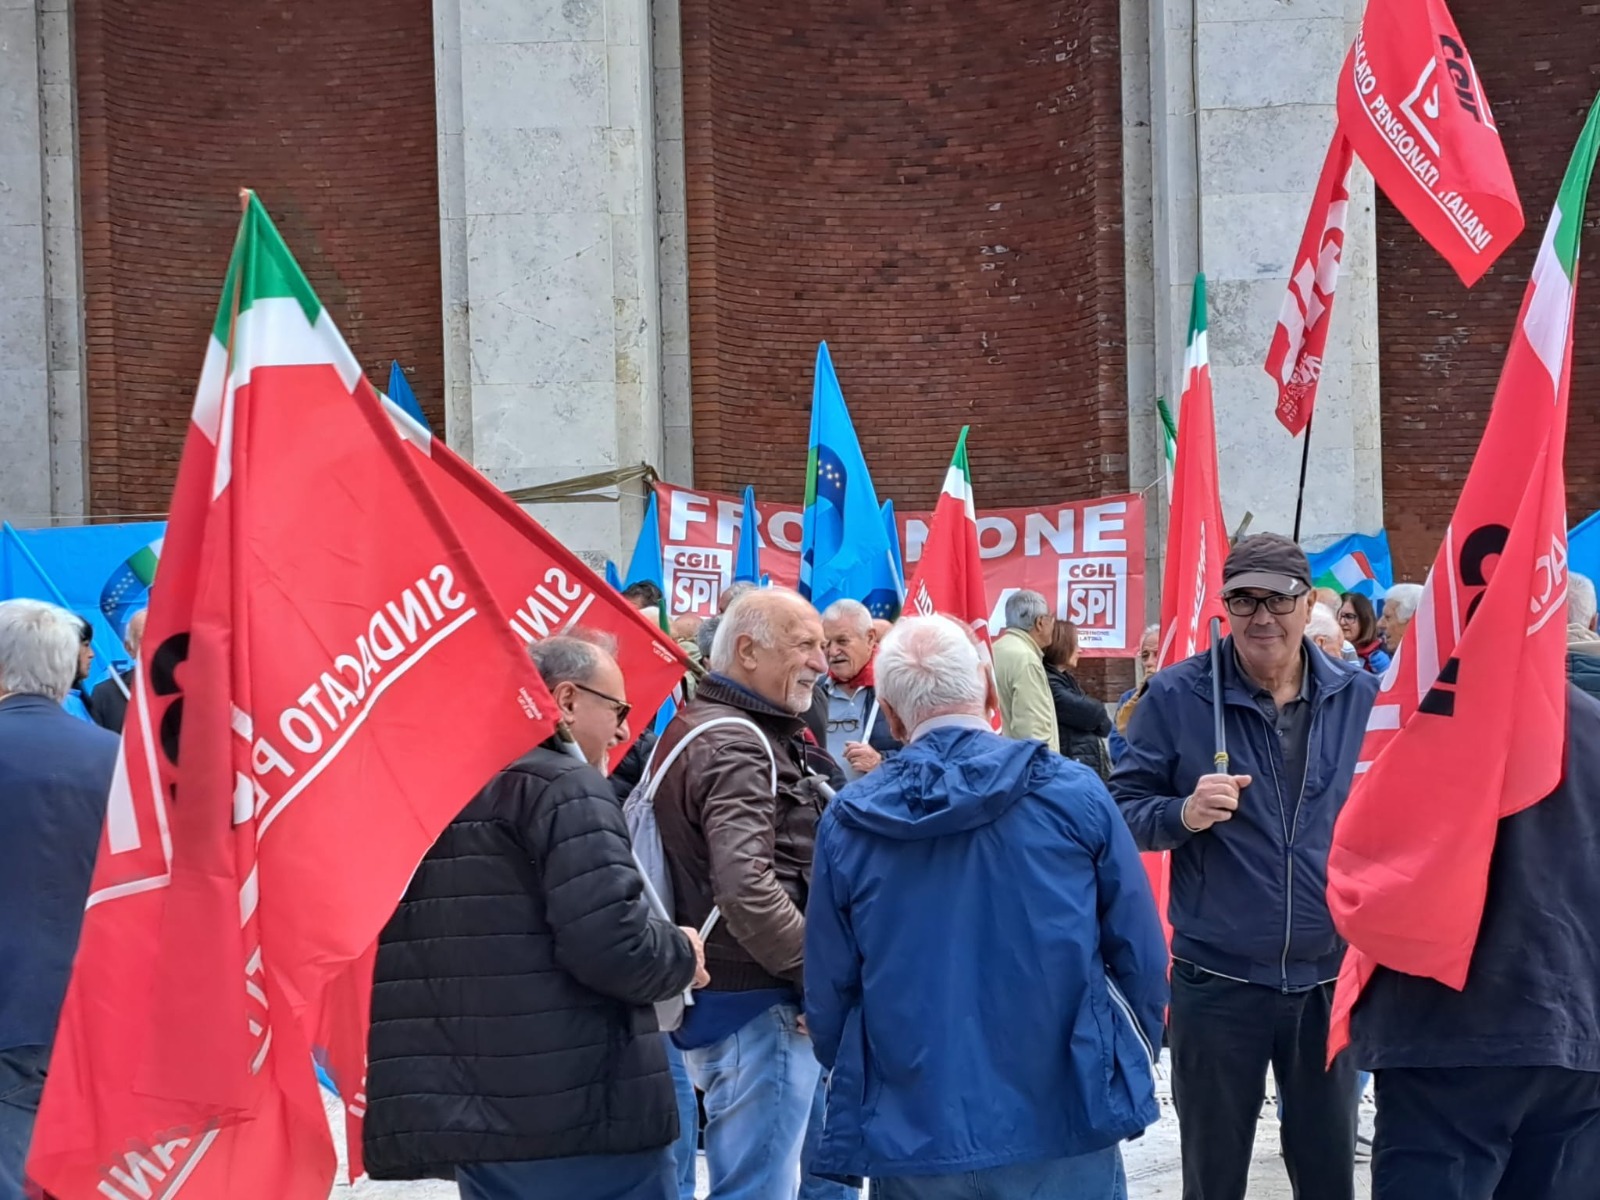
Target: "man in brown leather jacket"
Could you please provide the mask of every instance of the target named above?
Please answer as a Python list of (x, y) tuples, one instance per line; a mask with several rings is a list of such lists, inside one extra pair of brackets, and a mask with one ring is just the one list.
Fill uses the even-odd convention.
[(721, 916), (705, 945), (711, 987), (699, 993), (675, 1039), (683, 1050), (690, 1077), (706, 1095), (706, 1146), (713, 1197), (743, 1200), (794, 1200), (799, 1156), (820, 1072), (800, 1019), (804, 924), (816, 825), (823, 806), (809, 759), (802, 715), (811, 707), (816, 684), (826, 671), (821, 620), (809, 603), (786, 589), (768, 588), (742, 595), (728, 610), (717, 631), (708, 675), (693, 702), (679, 714), (661, 738), (655, 761), (666, 764), (675, 747), (692, 737), (662, 777), (653, 802), (673, 887), (677, 921), (702, 928), (715, 905)]

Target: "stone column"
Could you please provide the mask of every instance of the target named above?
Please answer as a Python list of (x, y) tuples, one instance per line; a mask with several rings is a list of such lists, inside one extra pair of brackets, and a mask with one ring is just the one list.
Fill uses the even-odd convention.
[[(503, 489), (531, 486), (646, 461), (661, 468), (663, 447), (654, 144), (654, 94), (648, 0), (436, 0), (435, 11), (449, 439)], [(566, 544), (590, 559), (617, 555), (636, 527), (641, 505), (635, 496), (625, 503), (542, 504), (529, 511)]]
[[(1253, 512), (1253, 530), (1291, 531), (1301, 447), (1274, 419), (1275, 389), (1263, 366), (1318, 176), (1334, 128), (1336, 76), (1359, 21), (1360, 0), (1149, 0), (1152, 107), (1153, 261), (1156, 369), (1166, 396), (1179, 396), (1193, 275), (1203, 267), (1208, 279), (1210, 360), (1215, 390), (1223, 503), (1230, 526)], [(1317, 404), (1302, 537), (1306, 540), (1381, 527), (1382, 511), (1373, 186), (1359, 165), (1354, 175), (1342, 273)]]
[(0, 515), (20, 525), (45, 525), (56, 517), (80, 517), (85, 510), (84, 422), (75, 118), (70, 20), (66, 0), (0, 0), (0, 430)]

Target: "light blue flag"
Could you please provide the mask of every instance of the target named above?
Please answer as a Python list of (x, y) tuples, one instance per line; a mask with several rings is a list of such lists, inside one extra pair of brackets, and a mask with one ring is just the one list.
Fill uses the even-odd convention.
[(899, 599), (902, 607), (905, 595), (905, 570), (893, 499), (884, 500), (880, 511), (891, 553)]
[(746, 582), (759, 584), (762, 578), (759, 565), (759, 521), (755, 500), (754, 486), (747, 486), (744, 493), (742, 518), (736, 550), (732, 583)]
[(623, 584), (624, 589), (640, 582), (651, 582), (665, 594), (663, 551), (660, 532), (657, 499), (653, 488), (649, 496), (642, 526), (632, 554)]
[(1596, 582), (1600, 582), (1600, 512), (1596, 512), (1568, 531), (1568, 570), (1581, 574)]
[(669, 694), (657, 713), (652, 726), (652, 731), (658, 739), (663, 736), (668, 726), (678, 711), (678, 705), (675, 691)]
[(604, 576), (606, 583), (619, 593), (623, 590), (623, 583), (615, 563), (607, 558), (604, 563)]
[(819, 344), (814, 379), (812, 418), (804, 505), (799, 589), (820, 611), (841, 598), (863, 602), (875, 617), (893, 618), (899, 611), (900, 589), (876, 494), (825, 342)]
[(433, 432), (400, 365), (397, 360), (392, 360), (386, 395), (426, 430)]
[(1314, 586), (1331, 588), (1341, 594), (1360, 593), (1377, 602), (1393, 583), (1392, 561), (1386, 532), (1381, 530), (1375, 535), (1354, 534), (1342, 538), (1322, 550), (1308, 554)]

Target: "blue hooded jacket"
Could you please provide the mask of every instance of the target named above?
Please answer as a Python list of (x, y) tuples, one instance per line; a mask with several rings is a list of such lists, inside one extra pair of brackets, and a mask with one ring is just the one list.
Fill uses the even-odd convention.
[(951, 1174), (1093, 1152), (1138, 1134), (1158, 1118), (1151, 1067), (1168, 997), (1165, 944), (1149, 885), (1128, 831), (1095, 774), (1034, 741), (1008, 741), (985, 729), (946, 726), (930, 730), (872, 773), (842, 789), (819, 824), (806, 928), (806, 1015), (818, 1059), (832, 1071), (815, 1173), (834, 1177)]
[(1127, 729), (1128, 750), (1117, 764), (1109, 786), (1141, 850), (1171, 850), (1169, 918), (1173, 928), (1173, 956), (1215, 974), (1291, 992), (1336, 979), (1345, 946), (1333, 926), (1326, 899), (1327, 862), (1335, 819), (1346, 801), (1379, 679), (1360, 668), (1337, 662), (1306, 642), (1314, 689), (1304, 777), (1289, 780), (1282, 747), (1273, 727), (1257, 705), (1235, 659), (1231, 636), (1220, 646), (1225, 728), (1231, 773), (1252, 777), (1232, 818), (1196, 835), (1182, 825), (1181, 810), (1202, 776), (1215, 772), (1211, 673), (1207, 654), (1198, 655), (1154, 675)]

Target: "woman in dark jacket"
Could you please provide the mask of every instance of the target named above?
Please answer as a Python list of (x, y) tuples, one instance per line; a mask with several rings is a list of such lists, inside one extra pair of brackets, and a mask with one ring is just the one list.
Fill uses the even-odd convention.
[(1366, 670), (1371, 673), (1381, 675), (1388, 669), (1391, 660), (1377, 627), (1377, 617), (1371, 601), (1361, 593), (1344, 593), (1342, 597), (1337, 617), (1344, 636), (1354, 647)]
[(1103, 739), (1111, 730), (1111, 720), (1103, 703), (1085, 694), (1071, 672), (1080, 658), (1076, 628), (1070, 621), (1057, 620), (1052, 641), (1044, 653), (1044, 662), (1056, 712), (1062, 754), (1087, 766), (1103, 777), (1107, 774), (1107, 762)]

